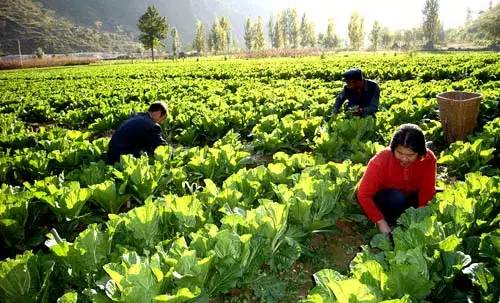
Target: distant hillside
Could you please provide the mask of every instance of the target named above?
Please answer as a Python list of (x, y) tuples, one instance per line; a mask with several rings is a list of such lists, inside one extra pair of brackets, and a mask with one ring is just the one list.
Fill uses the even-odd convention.
[(191, 44), (195, 31), (195, 25), (198, 20), (206, 24), (207, 30), (216, 16), (225, 16), (230, 18), (235, 38), (242, 41), (243, 37), (243, 27), (246, 17), (255, 17), (259, 15), (267, 19), (274, 8), (270, 1), (260, 0), (143, 0), (39, 0), (44, 6), (69, 19), (78, 25), (94, 27), (96, 22), (102, 22), (102, 29), (115, 31), (117, 27), (137, 34), (137, 20), (145, 11), (148, 5), (155, 5), (163, 16), (167, 17), (170, 26), (174, 26), (179, 30), (181, 38), (184, 44)]
[(21, 50), (23, 54), (33, 53), (37, 47), (41, 47), (47, 53), (61, 53), (95, 51), (118, 51), (116, 52), (136, 50), (140, 45), (132, 41), (133, 36), (124, 32), (111, 32), (100, 30), (75, 24), (61, 15), (51, 10), (45, 9), (40, 3), (36, 3), (30, 0), (0, 0), (0, 54), (18, 54), (18, 48), (17, 39), (19, 39), (21, 44)]
[(167, 17), (169, 26), (178, 28), (184, 47), (191, 45), (195, 31), (195, 25), (198, 20), (205, 24), (207, 32), (216, 17), (225, 16), (229, 18), (232, 26), (233, 37), (242, 44), (244, 31), (243, 27), (246, 17), (255, 18), (260, 15), (266, 20), (271, 14), (274, 6), (263, 0), (107, 0), (0, 0), (0, 51), (4, 54), (17, 54), (17, 39), (21, 40), (21, 48), (23, 53), (33, 53), (36, 48), (40, 46), (47, 53), (59, 53), (93, 51), (135, 51), (139, 46), (137, 42), (137, 20), (145, 11), (148, 5), (155, 5), (163, 16)]

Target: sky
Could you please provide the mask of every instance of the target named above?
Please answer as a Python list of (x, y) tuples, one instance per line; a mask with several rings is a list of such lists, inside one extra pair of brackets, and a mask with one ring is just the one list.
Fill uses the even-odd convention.
[[(344, 37), (347, 33), (347, 25), (351, 15), (354, 10), (358, 10), (364, 19), (365, 32), (369, 32), (374, 21), (378, 20), (382, 26), (387, 26), (390, 30), (401, 29), (406, 29), (421, 26), (423, 17), (422, 10), (424, 6), (425, 0), (314, 0), (272, 0), (273, 4), (277, 7), (294, 7), (298, 10), (299, 14), (306, 13), (309, 19), (315, 21), (317, 32), (324, 32), (328, 19), (332, 17), (336, 25), (336, 29), (337, 33)], [(451, 28), (463, 25), (466, 19), (466, 12), (469, 7), (475, 16), (479, 11), (486, 10), (489, 6), (491, 0), (440, 0), (440, 18), (444, 28), (445, 29)], [(500, 0), (492, 0), (493, 5), (498, 4)]]

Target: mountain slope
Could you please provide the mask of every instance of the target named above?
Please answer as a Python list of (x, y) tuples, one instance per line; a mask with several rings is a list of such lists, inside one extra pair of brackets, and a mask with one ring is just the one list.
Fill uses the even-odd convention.
[(22, 54), (33, 53), (37, 47), (41, 47), (46, 53), (60, 53), (94, 51), (124, 51), (132, 49), (136, 50), (139, 45), (131, 40), (133, 38), (125, 33), (107, 32), (82, 26), (78, 26), (58, 15), (53, 11), (45, 9), (41, 5), (30, 0), (1, 0), (0, 5), (0, 51), (5, 54), (14, 54), (18, 53), (18, 47), (17, 40), (20, 40)]
[(243, 27), (246, 17), (254, 18), (259, 15), (267, 19), (273, 8), (269, 1), (261, 0), (252, 1), (246, 0), (131, 0), (37, 0), (46, 7), (82, 26), (95, 26), (96, 21), (102, 22), (103, 29), (114, 30), (119, 26), (126, 30), (137, 34), (137, 20), (145, 11), (148, 5), (155, 5), (162, 15), (167, 17), (170, 27), (174, 26), (180, 31), (181, 39), (184, 43), (191, 43), (195, 32), (195, 25), (198, 20), (205, 23), (207, 30), (217, 15), (229, 17), (232, 24), (233, 34), (238, 40), (242, 40), (243, 34)]
[(138, 46), (136, 38), (138, 34), (137, 21), (149, 5), (155, 5), (162, 15), (167, 17), (169, 26), (178, 28), (183, 45), (190, 46), (193, 40), (197, 21), (204, 22), (207, 32), (216, 17), (225, 16), (229, 18), (232, 28), (233, 37), (241, 43), (243, 39), (243, 25), (247, 17), (255, 18), (259, 15), (266, 19), (270, 16), (273, 10), (273, 6), (264, 0), (117, 0), (0, 0), (0, 51), (6, 54), (17, 54), (17, 38), (21, 43), (21, 49), (23, 53), (33, 53), (38, 46), (48, 53), (58, 53), (92, 51), (136, 51)]

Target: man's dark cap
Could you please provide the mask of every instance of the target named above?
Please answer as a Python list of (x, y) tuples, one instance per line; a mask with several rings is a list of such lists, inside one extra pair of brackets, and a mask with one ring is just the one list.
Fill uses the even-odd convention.
[(363, 78), (362, 71), (358, 68), (352, 68), (343, 73), (342, 75), (345, 81), (346, 80), (362, 80)]

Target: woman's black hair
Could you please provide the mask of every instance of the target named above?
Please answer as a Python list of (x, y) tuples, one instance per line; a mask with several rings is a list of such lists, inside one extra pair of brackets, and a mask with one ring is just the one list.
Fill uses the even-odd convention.
[(394, 153), (396, 148), (399, 146), (409, 148), (415, 152), (420, 156), (425, 156), (427, 152), (425, 136), (422, 130), (417, 125), (413, 124), (403, 124), (398, 128), (394, 134), (390, 144), (391, 151)]

